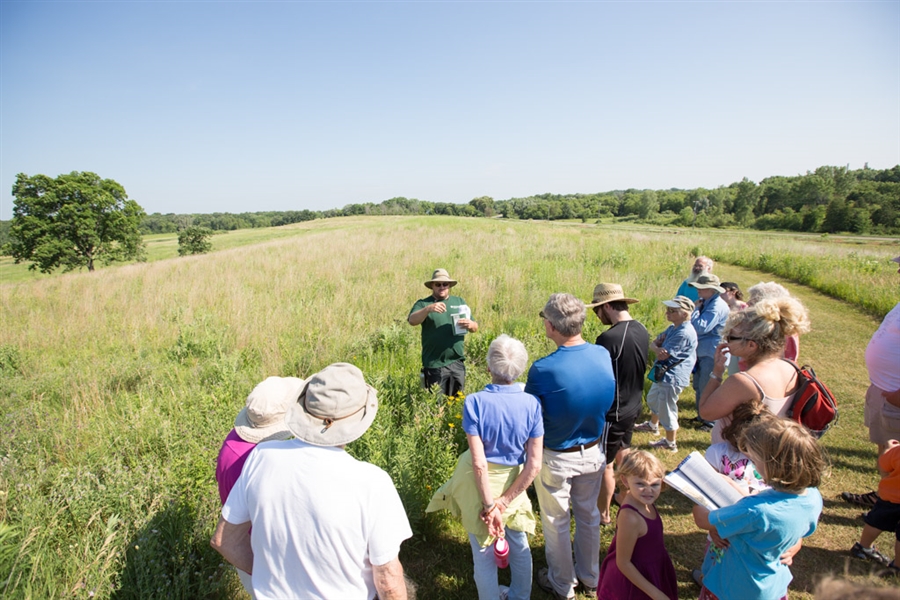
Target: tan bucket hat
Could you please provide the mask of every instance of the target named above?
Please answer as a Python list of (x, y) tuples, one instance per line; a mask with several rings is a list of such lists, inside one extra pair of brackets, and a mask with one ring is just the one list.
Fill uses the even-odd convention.
[(639, 300), (625, 297), (621, 285), (613, 283), (601, 283), (594, 287), (593, 296), (593, 300), (591, 304), (586, 304), (586, 308), (591, 308), (614, 301), (623, 301), (629, 304), (639, 303)]
[(434, 283), (439, 282), (448, 282), (451, 287), (456, 286), (458, 282), (450, 277), (446, 269), (438, 268), (433, 273), (432, 278), (424, 283), (427, 288), (432, 289)]
[(690, 313), (694, 311), (695, 307), (694, 302), (685, 296), (677, 295), (671, 300), (664, 300), (662, 303), (668, 307), (682, 309)]
[(696, 281), (688, 283), (691, 286), (700, 289), (713, 289), (720, 293), (724, 293), (724, 289), (720, 284), (720, 279), (715, 275), (707, 274), (709, 275), (701, 275)]
[(302, 391), (305, 381), (295, 377), (278, 377), (272, 376), (258, 384), (247, 397), (246, 405), (238, 414), (233, 425), (238, 435), (245, 441), (252, 443), (274, 440), (285, 440), (293, 437), (284, 421), (285, 413)]
[(366, 384), (360, 368), (348, 363), (335, 363), (310, 377), (295, 403), (288, 409), (285, 419), (288, 428), (300, 440), (318, 446), (340, 446), (351, 442), (363, 435), (375, 419), (378, 406), (376, 389)]

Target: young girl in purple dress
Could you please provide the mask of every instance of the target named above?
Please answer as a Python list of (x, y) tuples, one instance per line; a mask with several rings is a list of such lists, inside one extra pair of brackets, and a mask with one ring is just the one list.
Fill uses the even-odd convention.
[(618, 474), (627, 491), (617, 516), (616, 533), (601, 567), (597, 598), (623, 600), (677, 600), (677, 582), (673, 563), (664, 545), (662, 520), (654, 504), (660, 493), (665, 472), (663, 465), (656, 457), (645, 451), (632, 451), (624, 460)]

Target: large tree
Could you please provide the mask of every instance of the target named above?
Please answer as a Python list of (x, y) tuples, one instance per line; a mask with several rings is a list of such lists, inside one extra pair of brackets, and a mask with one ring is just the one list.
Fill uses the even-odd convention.
[(112, 179), (102, 179), (92, 172), (73, 172), (52, 178), (42, 175), (29, 176), (19, 173), (12, 191), (15, 198), (10, 234), (12, 241), (12, 254), (17, 263), (25, 260), (33, 262), (29, 267), (48, 274), (60, 266), (66, 271), (84, 267), (93, 272), (96, 259), (106, 264), (110, 262), (143, 258), (144, 246), (139, 228), (145, 213), (135, 201), (129, 200), (123, 187)]

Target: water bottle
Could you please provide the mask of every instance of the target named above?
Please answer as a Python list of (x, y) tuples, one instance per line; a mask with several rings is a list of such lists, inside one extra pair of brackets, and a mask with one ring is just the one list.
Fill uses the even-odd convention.
[(504, 568), (508, 566), (509, 546), (504, 537), (500, 537), (495, 540), (494, 547), (494, 555), (496, 564), (498, 568)]

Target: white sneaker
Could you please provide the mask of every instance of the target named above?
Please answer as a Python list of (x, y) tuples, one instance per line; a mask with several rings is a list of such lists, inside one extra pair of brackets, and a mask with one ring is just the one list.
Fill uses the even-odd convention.
[(499, 588), (499, 600), (508, 600), (509, 588), (508, 586), (500, 585)]
[(644, 432), (648, 432), (654, 435), (659, 435), (659, 429), (658, 425), (654, 425), (651, 421), (646, 421), (641, 423), (634, 426), (634, 431)]
[(667, 450), (671, 452), (677, 452), (677, 442), (671, 442), (664, 438), (662, 438), (649, 444), (650, 447), (656, 449), (662, 449)]

